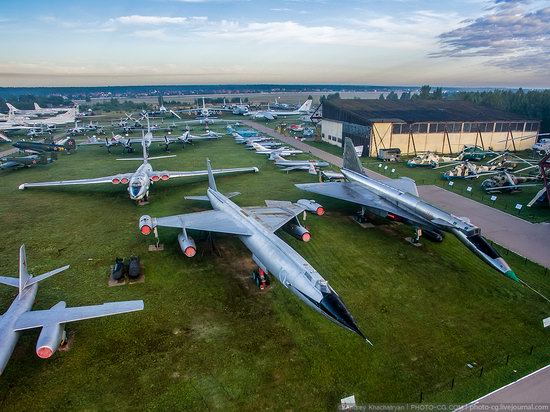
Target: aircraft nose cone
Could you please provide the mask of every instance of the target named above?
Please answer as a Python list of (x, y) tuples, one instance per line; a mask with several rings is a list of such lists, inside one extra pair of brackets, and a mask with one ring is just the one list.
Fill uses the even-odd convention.
[(513, 270), (509, 270), (504, 273), (504, 274), (509, 278), (517, 282), (520, 282), (519, 278), (517, 276)]
[(319, 305), (322, 310), (330, 317), (342, 326), (354, 332), (371, 344), (370, 340), (363, 334), (356, 324), (352, 316), (338, 295), (331, 291), (328, 293), (324, 293)]

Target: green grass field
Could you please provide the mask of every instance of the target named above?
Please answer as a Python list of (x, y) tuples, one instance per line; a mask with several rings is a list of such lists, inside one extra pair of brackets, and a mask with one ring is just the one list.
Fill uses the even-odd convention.
[[(422, 391), (424, 401), (466, 402), (548, 363), (550, 354), (549, 335), (542, 328), (542, 318), (549, 316), (549, 305), (527, 289), (492, 271), (450, 235), (441, 245), (428, 242), (416, 249), (403, 240), (411, 228), (380, 220), (373, 229), (363, 229), (348, 217), (355, 211), (348, 203), (318, 197), (329, 213), (322, 217), (308, 215), (305, 224), (311, 228), (313, 240), (304, 244), (285, 234), (280, 235), (326, 278), (343, 299), (374, 347), (316, 314), (275, 281), (269, 290), (260, 292), (248, 277), (253, 265), (249, 251), (235, 238), (220, 235), (216, 241), (223, 254), (217, 257), (206, 249), (204, 237), (197, 233), (198, 256), (188, 260), (177, 247), (177, 230), (160, 229), (163, 252), (147, 252), (152, 239), (140, 235), (137, 222), (142, 213), (160, 216), (203, 210), (207, 205), (182, 199), (186, 195), (203, 195), (207, 187), (206, 178), (178, 179), (153, 185), (150, 204), (136, 207), (121, 185), (17, 190), (22, 182), (102, 176), (134, 170), (139, 163), (117, 161), (121, 149), (109, 156), (103, 148), (86, 147), (71, 155), (63, 155), (52, 165), (4, 173), (0, 184), (0, 224), (4, 231), (0, 251), (0, 274), (16, 276), (18, 246), (26, 243), (30, 270), (36, 274), (70, 263), (71, 270), (40, 283), (35, 309), (48, 308), (62, 299), (70, 306), (94, 304), (112, 300), (144, 299), (144, 312), (68, 324), (67, 330), (74, 340), (70, 350), (41, 361), (34, 353), (38, 331), (24, 333), (0, 381), (0, 409), (6, 411), (67, 409), (72, 410), (334, 410), (340, 398), (355, 393), (358, 402), (417, 402)], [(316, 179), (307, 173), (282, 173), (266, 160), (225, 138), (171, 151), (177, 158), (152, 161), (159, 170), (190, 170), (205, 167), (205, 157), (211, 157), (214, 167), (259, 166), (260, 173), (217, 178), (219, 190), (242, 192), (234, 201), (242, 206), (261, 205), (264, 199), (294, 200), (312, 197), (292, 185)], [(145, 266), (145, 283), (108, 288), (108, 269), (116, 256), (140, 255)], [(550, 276), (544, 269), (510, 253), (503, 256), (522, 278), (549, 296)], [(16, 294), (13, 288), (0, 287), (0, 300), (4, 311)], [(152, 155), (162, 155), (161, 147), (152, 147)], [(453, 392), (448, 389), (452, 378), (456, 378)], [(478, 377), (482, 365), (485, 375)]]

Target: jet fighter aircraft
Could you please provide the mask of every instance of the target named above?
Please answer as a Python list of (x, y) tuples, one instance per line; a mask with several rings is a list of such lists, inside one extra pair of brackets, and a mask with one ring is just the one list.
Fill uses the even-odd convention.
[[(131, 199), (139, 202), (148, 200), (149, 196), (149, 189), (152, 184), (161, 180), (165, 181), (174, 178), (199, 176), (203, 176), (208, 174), (206, 170), (192, 171), (154, 171), (149, 161), (152, 160), (176, 156), (168, 156), (148, 157), (147, 148), (145, 140), (142, 142), (143, 152), (143, 158), (134, 158), (116, 159), (119, 160), (138, 160), (143, 162), (135, 172), (121, 173), (110, 176), (95, 178), (70, 180), (46, 182), (24, 183), (19, 186), (20, 191), (32, 187), (64, 186), (77, 185), (104, 184), (106, 183), (128, 185), (128, 191)], [(258, 167), (246, 167), (242, 168), (217, 169), (212, 173), (219, 174), (224, 174), (246, 172), (258, 172)]]
[(364, 172), (351, 140), (346, 137), (344, 148), (343, 167), (341, 171), (349, 182), (336, 182), (305, 184), (296, 184), (297, 187), (303, 190), (343, 200), (357, 204), (377, 215), (396, 221), (407, 223), (421, 229), (427, 236), (436, 240), (442, 240), (442, 232), (451, 232), (474, 253), (491, 267), (513, 280), (520, 281), (514, 272), (493, 247), (481, 236), (480, 229), (471, 223), (468, 218), (454, 216), (426, 202), (419, 198), (415, 182), (408, 178), (378, 180), (370, 177)]
[(317, 174), (317, 168), (330, 166), (328, 162), (311, 159), (307, 160), (288, 160), (281, 156), (278, 151), (276, 151), (270, 154), (269, 160), (273, 160), (276, 166), (287, 172), (294, 170), (307, 170), (311, 174)]
[(144, 305), (142, 300), (116, 302), (105, 303), (101, 305), (75, 307), (67, 308), (65, 302), (61, 301), (48, 310), (31, 311), (37, 292), (38, 282), (64, 271), (70, 267), (68, 265), (37, 276), (28, 273), (25, 248), (23, 244), (20, 249), (19, 268), (19, 279), (10, 277), (0, 276), (0, 283), (20, 289), (19, 293), (9, 308), (0, 318), (0, 375), (4, 370), (18, 340), (21, 331), (38, 328), (42, 329), (36, 345), (36, 354), (43, 359), (51, 357), (54, 353), (65, 340), (65, 323), (143, 310)]
[(255, 149), (257, 154), (263, 154), (270, 155), (275, 152), (279, 153), (279, 155), (284, 156), (286, 156), (298, 154), (302, 154), (304, 152), (301, 150), (284, 147), (285, 148), (273, 148), (271, 149), (261, 145), (260, 143), (254, 143), (256, 142), (252, 143), (253, 148)]
[(286, 243), (273, 233), (281, 228), (299, 239), (306, 242), (310, 240), (310, 232), (301, 225), (296, 216), (307, 210), (318, 215), (325, 214), (322, 206), (312, 201), (302, 199), (297, 203), (274, 201), (266, 201), (267, 207), (240, 207), (229, 199), (239, 193), (224, 195), (218, 191), (209, 159), (207, 162), (209, 185), (206, 196), (191, 196), (186, 199), (209, 201), (214, 210), (157, 218), (145, 215), (140, 218), (139, 227), (142, 234), (147, 235), (156, 227), (167, 227), (178, 228), (183, 231), (178, 235), (178, 243), (186, 257), (193, 257), (196, 253), (195, 241), (188, 235), (187, 230), (195, 230), (236, 235), (252, 253), (252, 258), (264, 272), (270, 272), (280, 281), (283, 286), (289, 289), (301, 300), (315, 310), (341, 326), (368, 340), (359, 329), (350, 313), (336, 292), (330, 287), (328, 283), (310, 264)]

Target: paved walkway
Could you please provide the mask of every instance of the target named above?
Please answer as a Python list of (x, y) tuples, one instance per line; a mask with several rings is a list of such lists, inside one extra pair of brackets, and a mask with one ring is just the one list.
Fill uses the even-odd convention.
[[(472, 411), (493, 410), (481, 405), (498, 405), (521, 404), (525, 405), (525, 409), (515, 409), (518, 410), (537, 410), (534, 405), (550, 405), (550, 392), (549, 388), (550, 376), (550, 364), (510, 384), (496, 390), (456, 410), (459, 411)], [(509, 407), (505, 409), (503, 406), (502, 410), (514, 410)], [(528, 408), (529, 404), (535, 404)], [(537, 409), (543, 411), (549, 409)]]
[[(550, 268), (550, 223), (542, 223), (534, 224), (509, 214), (433, 185), (418, 186), (420, 196), (425, 200), (443, 209), (456, 215), (469, 217), (474, 224), (481, 228), (483, 235), (492, 241), (546, 268)], [(245, 119), (242, 123), (277, 139), (331, 163), (336, 166), (342, 167), (342, 158), (306, 144), (292, 137), (285, 136), (259, 123)], [(383, 179), (388, 178), (370, 170), (369, 175)]]

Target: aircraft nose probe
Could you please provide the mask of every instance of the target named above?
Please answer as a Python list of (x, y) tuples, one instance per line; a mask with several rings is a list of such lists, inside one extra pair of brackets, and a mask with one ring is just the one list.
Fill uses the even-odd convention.
[(323, 297), (318, 305), (324, 313), (341, 325), (357, 334), (364, 339), (370, 344), (373, 345), (371, 341), (363, 334), (356, 324), (352, 316), (338, 295), (334, 291), (330, 290), (329, 292), (323, 292)]

